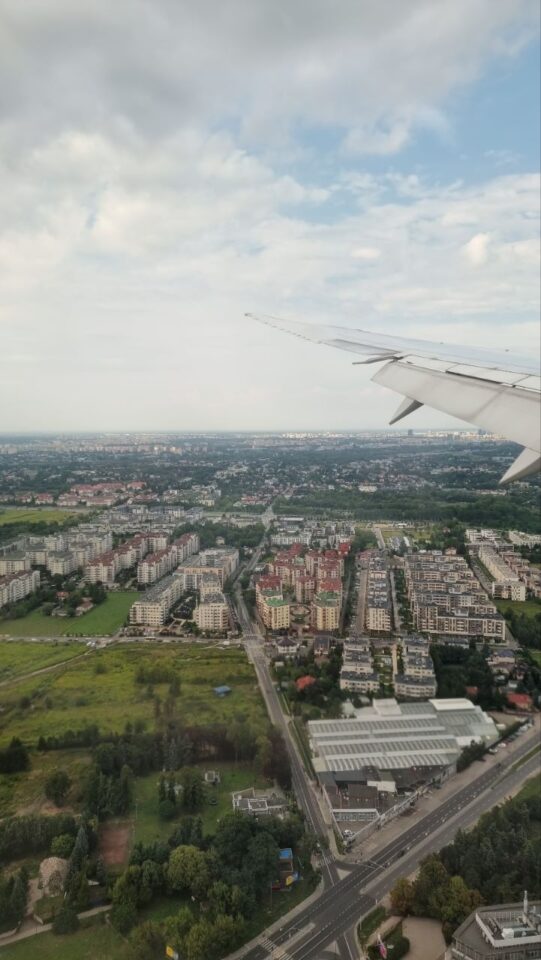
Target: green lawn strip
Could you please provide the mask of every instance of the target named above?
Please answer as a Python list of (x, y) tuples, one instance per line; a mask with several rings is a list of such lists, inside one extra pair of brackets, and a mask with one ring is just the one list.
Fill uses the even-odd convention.
[(300, 752), (303, 763), (308, 774), (315, 780), (315, 772), (313, 766), (305, 728), (303, 723), (300, 718), (295, 717), (289, 725), (290, 729), (293, 733)]
[(537, 773), (529, 778), (514, 799), (515, 801), (519, 801), (535, 797), (538, 797), (541, 791), (541, 774)]
[[(135, 676), (139, 665), (166, 662), (174, 667), (182, 687), (176, 701), (176, 714), (186, 726), (218, 723), (225, 724), (242, 715), (253, 730), (264, 732), (268, 721), (253, 669), (243, 650), (231, 649), (226, 650), (194, 644), (149, 645), (133, 643), (117, 645), (93, 653), (88, 657), (63, 665), (57, 670), (20, 680), (12, 687), (2, 688), (2, 711), (0, 715), (0, 746), (15, 736), (34, 746), (40, 736), (58, 735), (96, 723), (102, 732), (121, 732), (129, 720), (144, 719), (149, 730), (155, 727), (153, 695), (157, 694), (164, 701), (168, 693), (168, 684), (154, 684), (152, 696), (147, 696), (147, 685), (136, 683)], [(214, 688), (222, 684), (230, 686), (232, 693), (222, 698), (215, 696)], [(98, 660), (104, 672), (96, 673)]]
[(541, 603), (534, 600), (515, 601), (504, 599), (495, 599), (494, 602), (499, 612), (503, 615), (508, 611), (512, 611), (518, 614), (524, 614), (530, 618), (534, 618), (537, 614), (541, 614)]
[(0, 960), (72, 960), (128, 960), (128, 945), (114, 929), (104, 923), (103, 916), (98, 914), (93, 924), (82, 928), (73, 934), (58, 936), (49, 932), (30, 937), (8, 946), (0, 947)]
[(290, 887), (284, 890), (271, 893), (263, 899), (255, 915), (247, 922), (245, 942), (249, 941), (256, 936), (302, 901), (314, 891), (316, 882), (309, 884), (307, 880), (301, 879)]
[(539, 667), (541, 667), (541, 650), (537, 650), (532, 648), (528, 648), (528, 653)]
[[(207, 766), (199, 765), (199, 769), (204, 773), (206, 769), (214, 769), (220, 774), (221, 784), (207, 787), (207, 797), (218, 800), (216, 804), (208, 802), (196, 815), (202, 818), (204, 834), (215, 833), (217, 821), (232, 811), (232, 793), (252, 787), (258, 789), (271, 788), (265, 780), (255, 774), (252, 768), (246, 765), (229, 763), (213, 763), (209, 761)], [(135, 840), (148, 843), (154, 840), (165, 840), (174, 830), (177, 823), (188, 814), (180, 809), (179, 815), (169, 821), (161, 821), (158, 816), (158, 785), (160, 778), (160, 773), (154, 773), (142, 778), (137, 778), (135, 788), (135, 797), (137, 804), (137, 818), (135, 824)]]
[(0, 621), (0, 635), (22, 636), (100, 636), (113, 634), (123, 625), (128, 615), (130, 607), (139, 595), (136, 591), (120, 591), (109, 593), (105, 601), (80, 617), (47, 617), (38, 610), (18, 619)]
[[(69, 660), (85, 651), (85, 645), (81, 642), (64, 640), (65, 641), (45, 641), (36, 643), (23, 641), (0, 641), (0, 681), (8, 681), (36, 670)], [(2, 631), (2, 626), (0, 621), (0, 634)]]
[(387, 912), (386, 908), (382, 906), (378, 906), (363, 918), (358, 928), (358, 933), (361, 944), (365, 945), (370, 937), (387, 917)]

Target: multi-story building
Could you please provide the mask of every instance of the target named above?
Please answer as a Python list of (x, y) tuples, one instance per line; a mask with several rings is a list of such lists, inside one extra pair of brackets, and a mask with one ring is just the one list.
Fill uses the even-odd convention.
[(495, 906), (479, 906), (458, 928), (453, 935), (450, 956), (451, 960), (538, 960), (541, 956), (541, 901), (529, 903), (525, 892), (523, 903), (503, 904)]
[(381, 552), (372, 551), (369, 556), (367, 578), (365, 608), (365, 628), (372, 633), (391, 633), (393, 625), (392, 604), (387, 557)]
[(290, 603), (282, 597), (274, 595), (265, 598), (262, 608), (262, 619), (266, 628), (272, 631), (284, 629), (288, 629), (290, 625)]
[(505, 637), (505, 622), (484, 592), (464, 558), (453, 554), (444, 554), (439, 551), (428, 551), (421, 554), (410, 555), (406, 558), (404, 567), (406, 584), (415, 626), (420, 632), (440, 636), (446, 640), (456, 637), (483, 639), (501, 642)]
[(314, 630), (332, 633), (339, 629), (340, 623), (341, 602), (339, 592), (321, 591), (314, 598), (311, 605), (311, 624)]
[(137, 577), (138, 583), (145, 585), (149, 585), (154, 583), (162, 577), (171, 572), (177, 565), (177, 549), (172, 545), (159, 551), (149, 554), (141, 561), (137, 564)]
[(39, 588), (40, 580), (40, 575), (38, 571), (24, 570), (23, 570), (0, 576), (0, 607), (9, 603), (13, 603), (24, 598)]
[(163, 625), (171, 609), (184, 593), (183, 579), (175, 574), (171, 574), (149, 589), (131, 606), (129, 618), (132, 625), (144, 625), (154, 627), (159, 627)]
[(499, 554), (492, 547), (484, 545), (480, 547), (478, 555), (480, 560), (494, 579), (491, 585), (492, 596), (519, 601), (526, 601), (526, 585)]
[(29, 555), (23, 551), (12, 551), (0, 557), (0, 576), (5, 576), (11, 574), (30, 570), (31, 564)]
[(65, 551), (49, 552), (47, 555), (46, 566), (51, 575), (55, 576), (66, 576), (73, 572), (78, 568), (77, 559), (75, 555), (72, 551), (66, 550)]
[(195, 607), (193, 618), (199, 629), (206, 632), (226, 632), (229, 626), (229, 608), (223, 593), (217, 592), (208, 594), (201, 598), (201, 602)]

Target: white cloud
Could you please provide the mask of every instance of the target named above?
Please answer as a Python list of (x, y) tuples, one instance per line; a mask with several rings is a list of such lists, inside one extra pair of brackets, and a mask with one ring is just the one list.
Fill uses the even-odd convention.
[(472, 237), (462, 248), (466, 257), (473, 266), (482, 266), (487, 262), (490, 239), (490, 235), (486, 233), (479, 233)]
[(251, 310), (434, 337), (434, 325), (459, 340), (513, 344), (512, 323), (525, 341), (536, 328), (538, 293), (536, 252), (539, 185), (535, 176), (499, 176), (473, 187), (438, 182), (415, 171), (363, 169), (358, 155), (393, 156), (427, 127), (443, 140), (451, 136), (444, 111), (446, 95), (478, 76), (489, 57), (514, 55), (531, 34), (536, 6), (527, 0), (487, 0), (340, 1), (233, 0), (224, 6), (208, 0), (189, 5), (170, 0), (97, 0), (86, 7), (67, 0), (3, 0), (4, 29), (0, 37), (0, 410), (13, 410), (7, 428), (170, 427), (379, 424), (394, 401), (372, 402), (372, 396), (385, 397), (347, 357), (290, 340), (242, 319)]

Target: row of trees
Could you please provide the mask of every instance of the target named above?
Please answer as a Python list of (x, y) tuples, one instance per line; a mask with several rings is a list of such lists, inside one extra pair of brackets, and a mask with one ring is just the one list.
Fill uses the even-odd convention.
[(539, 612), (532, 617), (524, 613), (517, 612), (511, 607), (504, 608), (503, 613), (514, 637), (524, 646), (539, 650), (541, 649), (541, 601), (539, 607)]
[(77, 731), (71, 731), (56, 737), (40, 738), (37, 745), (40, 750), (62, 749), (68, 747), (90, 746), (95, 748), (95, 766), (92, 773), (95, 780), (99, 771), (105, 776), (118, 778), (123, 767), (128, 767), (134, 776), (143, 776), (154, 771), (168, 770), (172, 771), (201, 762), (220, 761), (250, 762), (268, 779), (277, 781), (283, 789), (290, 789), (291, 777), (288, 754), (282, 735), (276, 728), (269, 726), (264, 733), (254, 731), (244, 717), (238, 716), (227, 727), (219, 724), (197, 727), (185, 727), (176, 719), (169, 720), (164, 730), (146, 733), (141, 723), (127, 724), (124, 733), (100, 736), (98, 728), (93, 726)]
[(78, 827), (75, 818), (67, 814), (59, 814), (52, 816), (31, 815), (5, 818), (0, 823), (0, 862), (7, 862), (33, 854), (41, 854), (44, 850), (48, 850), (53, 839), (62, 834), (76, 835)]
[(476, 687), (475, 701), (484, 709), (501, 709), (505, 704), (505, 697), (495, 685), (492, 672), (487, 662), (489, 651), (488, 645), (479, 651), (474, 647), (466, 649), (449, 644), (433, 644), (430, 649), (438, 686), (438, 697), (449, 698), (467, 696), (466, 687)]
[(459, 831), (453, 843), (424, 861), (415, 880), (401, 878), (392, 890), (391, 897), (393, 908), (403, 915), (410, 913), (420, 916), (433, 917), (442, 921), (444, 934), (449, 941), (453, 932), (481, 902), (494, 903), (516, 902), (520, 900), (524, 889), (528, 889), (532, 900), (541, 897), (541, 876), (538, 868), (541, 857), (541, 794), (524, 800), (515, 799), (485, 814), (475, 828), (467, 833)]

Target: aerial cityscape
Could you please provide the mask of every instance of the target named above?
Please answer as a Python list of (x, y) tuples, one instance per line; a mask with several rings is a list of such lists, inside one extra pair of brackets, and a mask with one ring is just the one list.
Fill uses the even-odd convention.
[(0, 235), (0, 960), (541, 960), (541, 570), (540, 9), (537, 0), (295, 0), (232, 0), (194, 4), (144, 0), (74, 5), (62, 0), (0, 0), (0, 165), (2, 172)]

